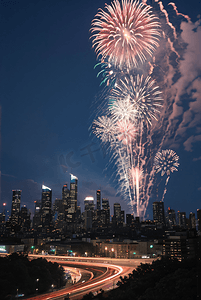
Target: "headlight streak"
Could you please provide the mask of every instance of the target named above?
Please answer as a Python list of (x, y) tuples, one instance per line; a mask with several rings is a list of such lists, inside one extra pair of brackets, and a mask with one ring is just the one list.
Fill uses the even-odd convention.
[[(95, 283), (89, 284), (87, 284), (87, 288), (93, 287), (100, 284), (111, 280), (116, 277), (117, 277), (123, 272), (123, 268), (119, 266), (111, 265), (111, 266), (116, 268), (118, 270), (117, 274), (115, 274), (105, 279), (99, 281)], [(83, 290), (83, 287), (79, 288), (77, 288), (75, 292), (82, 290)], [(102, 266), (104, 265), (102, 264), (101, 264)], [(108, 269), (108, 266), (107, 267)]]
[[(112, 269), (116, 271), (117, 271), (117, 273), (108, 277), (104, 279), (98, 280), (98, 278), (94, 278), (90, 280), (93, 280), (97, 279), (98, 281), (93, 283), (87, 284), (87, 280), (84, 284), (84, 287), (79, 287), (72, 291), (68, 288), (65, 292), (61, 290), (53, 293), (51, 297), (49, 295), (48, 298), (54, 299), (58, 297), (61, 297), (65, 295), (70, 292), (70, 294), (73, 298), (73, 294), (75, 294), (80, 291), (84, 291), (85, 287), (87, 289), (92, 288), (110, 281), (119, 276), (124, 270), (121, 266), (111, 264), (107, 264), (103, 262), (98, 262), (94, 265), (99, 266), (100, 264), (100, 267), (104, 267), (108, 270), (103, 274), (99, 276), (103, 276)], [(81, 262), (78, 260), (82, 259), (80, 257), (76, 257), (72, 260), (68, 258), (61, 256), (57, 256), (53, 257), (52, 255), (48, 255), (44, 256), (51, 261), (56, 261), (61, 264), (63, 263), (67, 263), (71, 262), (74, 263), (78, 263), (81, 265), (85, 265), (92, 266), (95, 264), (91, 262), (87, 261), (95, 258), (83, 259), (87, 262)], [(42, 255), (29, 255), (29, 257), (37, 258), (40, 257), (45, 257)], [(41, 299), (48, 296), (46, 294), (42, 295), (38, 296), (37, 296), (37, 300), (40, 296)], [(54, 294), (58, 292), (60, 292), (60, 294), (58, 295), (54, 295)], [(36, 299), (34, 296), (33, 299)], [(79, 283), (77, 284), (81, 284), (83, 283)]]

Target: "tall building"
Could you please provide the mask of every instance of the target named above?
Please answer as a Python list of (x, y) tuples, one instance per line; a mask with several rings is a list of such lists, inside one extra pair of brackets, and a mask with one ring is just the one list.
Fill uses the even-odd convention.
[(26, 206), (22, 206), (24, 207), (21, 207), (20, 218), (20, 224), (21, 230), (22, 232), (26, 232), (30, 231), (30, 227), (31, 223), (30, 216), (31, 215)]
[(176, 225), (176, 217), (175, 210), (174, 210), (169, 207), (168, 208), (166, 217), (167, 223), (171, 229), (172, 228)]
[(64, 208), (63, 201), (62, 199), (58, 199), (56, 198), (53, 205), (53, 215), (54, 229), (59, 230), (61, 232), (64, 227), (65, 217), (65, 213)]
[(72, 214), (76, 213), (77, 209), (77, 192), (78, 178), (72, 174), (70, 176), (70, 207), (68, 212)]
[(114, 217), (116, 220), (120, 220), (121, 218), (121, 207), (120, 203), (114, 203)]
[(134, 216), (131, 214), (126, 214), (126, 223), (127, 225), (131, 225), (134, 221)]
[(180, 227), (185, 229), (186, 227), (186, 212), (179, 212), (178, 210), (178, 224)]
[(6, 222), (6, 217), (5, 219), (6, 215), (6, 208), (5, 210), (6, 203), (3, 203), (3, 206), (4, 208), (2, 213), (0, 213), (0, 234), (3, 234), (5, 230)]
[(97, 208), (96, 206), (97, 211), (100, 211), (101, 209), (101, 191), (99, 190), (98, 189), (96, 193), (97, 201)]
[(51, 209), (52, 205), (52, 191), (49, 187), (42, 185), (42, 200), (41, 211), (42, 227), (42, 231), (46, 232), (49, 231), (52, 224), (52, 213)]
[(197, 215), (198, 225), (198, 229), (201, 233), (201, 209), (197, 209)]
[(12, 226), (14, 226), (19, 224), (20, 212), (21, 196), (21, 192), (23, 191), (19, 190), (14, 190), (12, 191), (13, 193), (12, 199), (11, 216), (11, 222)]
[(189, 218), (189, 229), (195, 229), (196, 227), (196, 222), (195, 213), (191, 212), (190, 211)]
[(156, 201), (154, 202), (153, 203), (153, 216), (154, 222), (158, 224), (165, 225), (165, 221), (164, 206), (164, 202), (162, 201), (158, 202)]
[(94, 208), (95, 210), (94, 198), (92, 197), (86, 197), (84, 200), (85, 211), (84, 212), (85, 224), (85, 228), (86, 230), (92, 228), (93, 222), (95, 216), (95, 212)]
[(62, 199), (58, 199), (56, 198), (54, 202), (53, 207), (54, 221), (61, 220), (59, 221), (63, 221), (65, 219), (64, 214), (63, 200)]
[(114, 203), (114, 211), (113, 222), (118, 225), (123, 225), (125, 217), (124, 213), (125, 212), (121, 210), (121, 205), (118, 203)]
[(42, 216), (42, 212), (41, 210), (42, 204), (41, 200), (36, 200), (35, 202), (34, 200), (35, 206), (33, 221), (33, 227), (36, 231), (40, 231), (40, 230), (42, 227), (42, 222), (41, 218)]
[(102, 201), (102, 205), (101, 216), (102, 222), (104, 225), (108, 225), (110, 222), (110, 211), (109, 200), (107, 198), (103, 198)]
[(84, 200), (85, 211), (88, 210), (94, 211), (95, 208), (94, 199), (93, 197), (86, 197)]
[(67, 218), (68, 210), (70, 207), (70, 191), (67, 186), (67, 184), (65, 184), (64, 186), (63, 184), (62, 191), (62, 198), (64, 213), (65, 219)]
[(121, 212), (121, 223), (123, 224), (125, 221), (125, 211), (123, 209)]

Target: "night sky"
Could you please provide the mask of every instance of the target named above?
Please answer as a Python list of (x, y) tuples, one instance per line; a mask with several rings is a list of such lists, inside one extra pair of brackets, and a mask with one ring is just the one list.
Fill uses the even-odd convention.
[[(41, 187), (43, 183), (53, 190), (53, 199), (61, 197), (62, 185), (69, 182), (71, 172), (78, 177), (78, 199), (82, 209), (85, 196), (95, 196), (96, 190), (101, 189), (102, 197), (109, 198), (111, 207), (114, 202), (120, 202), (126, 213), (130, 212), (129, 207), (121, 195), (116, 195), (117, 184), (111, 175), (114, 170), (106, 167), (109, 159), (104, 150), (100, 146), (99, 141), (92, 136), (89, 129), (91, 124), (94, 110), (93, 102), (103, 89), (99, 86), (101, 80), (96, 77), (98, 71), (94, 67), (97, 61), (95, 53), (91, 46), (90, 33), (91, 22), (99, 7), (104, 8), (105, 0), (87, 0), (83, 1), (63, 0), (22, 0), (18, 1), (0, 0), (0, 46), (1, 136), (1, 201), (0, 212), (3, 208), (2, 203), (7, 202), (7, 209), (11, 210), (12, 189), (22, 189), (21, 204), (26, 204), (33, 214), (34, 208), (34, 201), (41, 199)], [(201, 1), (196, 0), (188, 1), (178, 0), (176, 4), (179, 12), (189, 15), (193, 23), (185, 29), (186, 36), (186, 48), (181, 71), (182, 75), (177, 83), (177, 92), (180, 113), (172, 111), (172, 119), (176, 126), (175, 133), (167, 143), (167, 147), (175, 150), (180, 157), (180, 165), (179, 170), (171, 175), (164, 200), (165, 208), (170, 207), (177, 211), (196, 212), (197, 208), (201, 208), (201, 57), (201, 27), (200, 23)], [(147, 213), (152, 218), (152, 202), (157, 200), (153, 193)], [(163, 1), (163, 5), (167, 8), (168, 1)]]

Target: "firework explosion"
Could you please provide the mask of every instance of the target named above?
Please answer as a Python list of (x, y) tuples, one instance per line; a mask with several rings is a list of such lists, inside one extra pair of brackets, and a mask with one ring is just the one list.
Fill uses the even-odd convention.
[[(173, 150), (161, 150), (169, 129), (167, 120), (171, 112), (171, 103), (168, 97), (167, 82), (167, 76), (171, 70), (169, 62), (172, 53), (179, 58), (179, 53), (173, 48), (177, 37), (175, 27), (169, 22), (168, 15), (161, 2), (155, 0), (153, 9), (143, 1), (123, 0), (119, 1), (115, 0), (111, 5), (106, 5), (106, 11), (100, 10), (92, 22), (92, 44), (100, 61), (96, 66), (100, 66), (101, 70), (97, 76), (102, 75), (102, 80), (101, 84), (105, 83), (109, 90), (105, 95), (106, 104), (101, 112), (102, 116), (95, 119), (92, 126), (93, 132), (110, 150), (111, 157), (110, 161), (116, 168), (116, 178), (118, 182), (118, 190), (128, 202), (135, 216), (144, 217), (146, 212), (155, 178), (155, 174), (161, 172), (161, 176), (167, 174), (166, 186), (172, 172), (177, 170), (179, 158)], [(159, 72), (157, 57), (152, 57), (158, 46), (159, 53), (165, 50), (166, 54), (160, 59), (166, 68)], [(163, 96), (157, 83), (164, 86)], [(167, 190), (165, 186), (162, 201)], [(159, 18), (163, 14), (162, 23), (161, 24)], [(170, 28), (173, 34), (169, 37)], [(157, 79), (156, 72), (160, 73)], [(161, 137), (159, 140), (159, 132)]]
[(123, 0), (121, 4), (116, 0), (110, 5), (106, 4), (105, 11), (100, 9), (92, 23), (91, 31), (92, 31), (93, 46), (97, 54), (101, 56), (103, 61), (107, 57), (108, 62), (120, 68), (131, 68), (135, 67), (146, 60), (148, 56), (152, 56), (153, 53), (158, 46), (158, 42), (160, 34), (160, 25), (156, 16), (153, 14), (149, 5), (144, 5), (138, 1), (128, 0)]
[[(129, 79), (125, 77), (125, 81), (121, 80), (118, 85), (117, 83), (115, 89), (112, 90), (111, 95), (109, 95), (109, 99), (112, 104), (111, 107), (111, 111), (115, 105), (115, 101), (123, 101), (128, 98), (132, 108), (133, 114), (127, 109), (127, 118), (132, 118), (138, 120), (143, 119), (151, 125), (152, 118), (157, 120), (157, 115), (159, 115), (162, 105), (162, 101), (161, 92), (159, 91), (159, 87), (155, 85), (155, 81), (150, 78), (149, 76), (144, 79), (142, 74), (141, 78), (138, 74), (136, 77), (130, 76)], [(118, 112), (115, 108), (116, 115), (118, 115)], [(114, 105), (113, 104), (114, 101)]]
[(176, 152), (172, 150), (162, 150), (162, 151), (157, 153), (154, 160), (154, 165), (157, 173), (161, 172), (161, 176), (163, 176), (165, 173), (169, 177), (172, 171), (173, 174), (173, 171), (178, 171), (179, 162), (178, 164), (179, 157), (180, 156), (176, 155)]
[(176, 153), (175, 151), (169, 149), (167, 150), (162, 150), (161, 152), (157, 152), (157, 153), (154, 160), (154, 165), (156, 172), (157, 173), (161, 172), (161, 176), (167, 175), (167, 178), (165, 184), (165, 188), (162, 197), (162, 202), (167, 191), (167, 186), (170, 176), (170, 174), (174, 172), (174, 171), (178, 171), (179, 162), (178, 164), (179, 157)]

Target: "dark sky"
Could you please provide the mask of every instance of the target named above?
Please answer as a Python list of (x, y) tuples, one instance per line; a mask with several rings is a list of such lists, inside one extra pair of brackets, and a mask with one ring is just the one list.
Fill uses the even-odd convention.
[[(22, 0), (18, 1), (0, 0), (0, 53), (1, 129), (1, 202), (0, 211), (2, 211), (2, 203), (6, 201), (9, 211), (11, 206), (12, 189), (22, 189), (22, 204), (27, 204), (33, 213), (34, 201), (41, 198), (41, 186), (43, 182), (53, 190), (53, 199), (61, 196), (61, 189), (64, 183), (69, 182), (71, 172), (79, 178), (78, 196), (81, 206), (85, 196), (95, 196), (96, 189), (101, 188), (103, 197), (108, 197), (111, 204), (119, 201), (128, 214), (130, 208), (121, 196), (116, 196), (116, 183), (111, 176), (112, 172), (111, 168), (105, 169), (109, 159), (96, 140), (91, 138), (89, 128), (92, 121), (93, 108), (92, 104), (96, 96), (101, 93), (100, 80), (94, 67), (96, 63), (96, 56), (91, 46), (90, 31), (91, 22), (99, 7), (104, 8), (105, 0), (87, 0), (83, 1), (65, 0)], [(200, 53), (201, 27), (197, 22), (197, 29), (188, 28), (194, 35), (189, 34), (189, 40), (185, 58), (183, 63), (186, 74), (178, 83), (177, 95), (182, 96), (186, 95), (187, 101), (182, 103), (179, 107), (184, 107), (183, 112), (178, 119), (176, 132), (170, 144), (180, 157), (180, 164), (179, 171), (172, 174), (168, 184), (168, 188), (164, 200), (166, 209), (169, 206), (177, 211), (196, 212), (197, 208), (201, 208), (201, 89), (201, 67), (200, 56), (196, 57), (196, 53)], [(199, 0), (186, 1), (180, 0), (176, 3), (179, 12), (189, 15), (194, 23), (198, 20), (197, 16), (201, 11), (201, 5)], [(152, 196), (148, 213), (152, 219), (151, 204), (155, 200)], [(93, 151), (91, 157), (88, 151), (89, 147)], [(194, 121), (194, 127), (188, 118)], [(164, 1), (166, 7), (168, 2)]]

